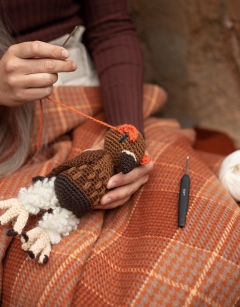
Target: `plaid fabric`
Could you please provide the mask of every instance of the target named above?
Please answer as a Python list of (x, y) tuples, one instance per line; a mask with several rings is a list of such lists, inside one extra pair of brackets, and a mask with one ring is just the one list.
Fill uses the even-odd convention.
[[(240, 306), (240, 249), (239, 242), (240, 220), (240, 209), (224, 189), (215, 175), (223, 157), (208, 154), (202, 155), (191, 148), (193, 137), (190, 131), (181, 130), (176, 121), (149, 117), (151, 113), (163, 104), (164, 93), (158, 87), (145, 85), (144, 97), (145, 134), (148, 148), (155, 165), (148, 182), (122, 207), (106, 211), (96, 210), (83, 218), (77, 231), (72, 233), (53, 248), (49, 262), (45, 265), (40, 265), (29, 259), (21, 247), (20, 238), (15, 238), (11, 241), (5, 234), (7, 227), (0, 227), (1, 234), (0, 253), (3, 265), (2, 306), (149, 306)], [(48, 150), (37, 156), (24, 168), (0, 181), (2, 199), (14, 196), (20, 187), (29, 184), (33, 175), (45, 175), (49, 170), (65, 160), (73, 157), (102, 138), (106, 129), (91, 121), (85, 121), (80, 117), (49, 102), (44, 102), (49, 113), (48, 142), (54, 141)], [(54, 98), (75, 107), (80, 106), (88, 114), (97, 114), (102, 107), (98, 88), (60, 88), (54, 92)], [(180, 230), (177, 226), (179, 187), (180, 180), (185, 170), (185, 158), (190, 155), (189, 172), (191, 180), (190, 200), (186, 226)], [(34, 226), (39, 217), (34, 217), (29, 222), (28, 229)], [(72, 128), (72, 134), (60, 136)], [(98, 114), (99, 118), (103, 119), (103, 114)], [(32, 151), (36, 145), (34, 141)]]

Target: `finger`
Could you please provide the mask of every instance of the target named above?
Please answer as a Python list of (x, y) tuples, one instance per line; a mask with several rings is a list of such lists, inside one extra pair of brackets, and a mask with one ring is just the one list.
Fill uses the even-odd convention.
[(30, 88), (41, 88), (51, 86), (56, 82), (58, 78), (58, 74), (43, 73), (39, 73), (37, 74), (25, 75), (13, 77), (9, 78), (9, 85), (10, 85), (15, 88), (19, 90), (18, 91)]
[(76, 63), (72, 61), (67, 60), (51, 59), (47, 58), (43, 59), (24, 59), (16, 58), (16, 56), (13, 60), (9, 60), (6, 64), (6, 70), (7, 72), (12, 74), (12, 76), (14, 72), (20, 73), (24, 75), (40, 73), (49, 73), (70, 72), (75, 71), (77, 67)]
[(141, 166), (135, 168), (130, 172), (126, 174), (119, 173), (110, 178), (110, 179), (107, 185), (107, 188), (110, 189), (126, 185), (130, 184), (139, 180), (139, 179), (147, 174), (149, 174), (152, 169), (153, 165), (153, 162), (150, 161), (147, 165)]
[(75, 71), (77, 67), (75, 62), (67, 60), (44, 59), (31, 59), (29, 60), (22, 60), (21, 67), (18, 68), (21, 70), (29, 70), (25, 73), (29, 74), (42, 73), (46, 72), (49, 73), (70, 72)]
[(9, 53), (11, 53), (20, 58), (44, 58), (61, 59), (65, 59), (69, 57), (69, 52), (64, 48), (54, 45), (46, 43), (39, 41), (33, 41), (31, 42), (26, 42), (18, 44), (12, 45), (8, 50)]
[(118, 187), (104, 195), (100, 201), (101, 205), (107, 205), (113, 202), (118, 201), (127, 197), (129, 197), (139, 189), (142, 185), (148, 181), (149, 176), (147, 175), (145, 175), (138, 180), (130, 184)]
[(50, 96), (53, 90), (53, 85), (49, 86), (40, 88), (33, 88), (23, 89), (17, 93), (17, 95), (16, 100), (19, 102), (17, 103), (25, 102), (29, 102), (37, 100), (46, 98)]
[(94, 145), (90, 148), (89, 149), (85, 149), (84, 151), (91, 150), (99, 150), (104, 149), (104, 140), (103, 140), (98, 143)]
[(93, 209), (112, 209), (120, 206), (125, 204), (130, 198), (130, 196), (125, 198), (124, 198), (110, 203), (106, 205), (99, 205)]

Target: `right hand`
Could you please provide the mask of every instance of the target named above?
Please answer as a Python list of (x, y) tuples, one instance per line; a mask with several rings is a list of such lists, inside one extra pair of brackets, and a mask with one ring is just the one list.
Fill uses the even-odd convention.
[(46, 98), (52, 93), (53, 85), (57, 80), (57, 73), (62, 72), (70, 72), (76, 70), (77, 66), (73, 61), (66, 60), (69, 56), (69, 52), (65, 49), (61, 47), (38, 41), (33, 41), (13, 45), (6, 51), (0, 61), (0, 105), (4, 105), (10, 107), (18, 106), (28, 102)]

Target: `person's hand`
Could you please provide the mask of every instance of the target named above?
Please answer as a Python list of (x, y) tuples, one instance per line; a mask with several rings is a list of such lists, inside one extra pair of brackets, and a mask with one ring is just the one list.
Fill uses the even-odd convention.
[(141, 186), (147, 182), (149, 178), (149, 174), (153, 167), (153, 163), (151, 160), (149, 163), (143, 166), (142, 165), (135, 168), (130, 172), (128, 174), (124, 174), (120, 173), (115, 175), (111, 177), (107, 185), (107, 188), (112, 190), (104, 195), (101, 200), (99, 205), (94, 208), (97, 209), (110, 209), (115, 208), (122, 205), (128, 201), (132, 194), (136, 192)]
[[(135, 168), (130, 172), (126, 174), (119, 173), (111, 177), (107, 185), (107, 188), (112, 190), (105, 194), (102, 198), (99, 205), (93, 208), (96, 209), (110, 209), (115, 208), (122, 205), (128, 201), (132, 194), (136, 192), (140, 187), (148, 181), (150, 173), (153, 167), (153, 163), (151, 160), (148, 164), (139, 166)], [(103, 149), (103, 141), (90, 149)]]
[(52, 93), (53, 85), (57, 80), (57, 73), (62, 72), (70, 72), (76, 70), (77, 66), (73, 61), (66, 60), (69, 56), (69, 52), (65, 49), (61, 47), (38, 41), (33, 41), (13, 45), (6, 51), (0, 61), (0, 105), (3, 105), (11, 107), (18, 106), (28, 102), (46, 98)]

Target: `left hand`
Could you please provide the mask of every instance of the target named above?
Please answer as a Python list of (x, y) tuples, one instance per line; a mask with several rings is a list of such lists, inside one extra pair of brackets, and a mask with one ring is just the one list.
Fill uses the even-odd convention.
[[(135, 168), (130, 172), (126, 174), (119, 173), (111, 177), (107, 185), (107, 189), (113, 189), (104, 195), (101, 200), (99, 205), (93, 208), (96, 209), (110, 209), (115, 208), (122, 205), (128, 201), (132, 194), (136, 192), (140, 187), (148, 181), (150, 173), (153, 167), (153, 163), (151, 160), (149, 163), (143, 166), (142, 165)], [(103, 149), (103, 141), (90, 149), (93, 150), (99, 149)]]

